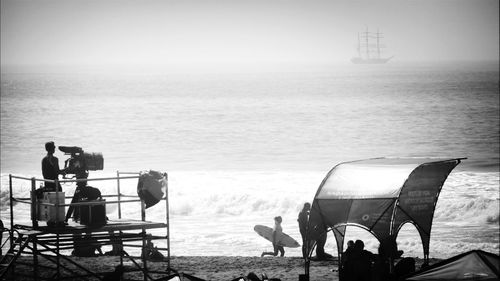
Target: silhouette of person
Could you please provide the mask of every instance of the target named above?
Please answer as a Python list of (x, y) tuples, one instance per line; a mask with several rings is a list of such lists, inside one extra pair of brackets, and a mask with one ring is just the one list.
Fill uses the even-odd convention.
[(411, 273), (415, 272), (416, 268), (415, 263), (415, 259), (410, 257), (405, 257), (407, 258), (403, 258), (395, 265), (394, 269), (394, 273), (398, 279), (399, 281), (404, 276)]
[(305, 203), (302, 210), (300, 212), (298, 216), (298, 219), (299, 229), (302, 239), (302, 254), (305, 259), (308, 253), (306, 253), (307, 235), (307, 230), (309, 217), (310, 207), (310, 203)]
[(393, 260), (399, 258), (400, 258), (403, 253), (403, 251), (398, 249), (398, 248), (395, 235), (390, 235), (382, 240), (379, 247), (380, 251), (380, 255), (381, 255), (385, 258), (387, 258)]
[(353, 280), (355, 271), (353, 259), (354, 247), (354, 241), (350, 240), (347, 243), (347, 248), (343, 253), (341, 257), (341, 260), (339, 268), (340, 280), (344, 281), (345, 280)]
[(341, 268), (344, 268), (346, 263), (351, 257), (353, 251), (354, 245), (354, 241), (350, 240), (347, 243), (347, 247), (345, 251), (343, 253), (341, 257)]
[(274, 252), (263, 252), (260, 257), (264, 257), (266, 255), (277, 256), (279, 251), (281, 253), (280, 257), (283, 257), (285, 253), (284, 247), (278, 244), (280, 243), (280, 240), (279, 240), (282, 235), (282, 229), (281, 225), (282, 221), (281, 215), (274, 218), (274, 220), (275, 224), (273, 229), (272, 242), (274, 248)]
[[(80, 201), (83, 196), (83, 191), (87, 186), (87, 182), (85, 181), (79, 181), (81, 182), (77, 182), (75, 192), (74, 194), (71, 202), (72, 204), (77, 202)], [(75, 206), (71, 205), (68, 209), (67, 214), (66, 212), (65, 222), (69, 222), (68, 221), (72, 216), (74, 212), (74, 220), (76, 220), (80, 218), (79, 208), (75, 208)]]
[(316, 241), (317, 245), (316, 246), (316, 256), (318, 260), (324, 260), (329, 258), (329, 254), (326, 253), (324, 249), (327, 239), (327, 233), (325, 228), (325, 232), (320, 235)]
[(354, 272), (354, 280), (363, 281), (371, 281), (371, 273), (373, 257), (372, 253), (364, 249), (364, 242), (361, 240), (356, 240), (354, 244), (353, 252), (352, 257)]
[(333, 258), (333, 256), (325, 252), (324, 248), (327, 240), (327, 234), (328, 230), (327, 226), (323, 224), (321, 227), (322, 231), (322, 232), (316, 240), (316, 260), (328, 260)]
[[(44, 179), (53, 180), (53, 181), (57, 179), (59, 174), (66, 174), (60, 170), (58, 162), (58, 158), (53, 155), (55, 151), (55, 146), (54, 142), (50, 141), (45, 144), (45, 148), (48, 154), (42, 159), (42, 172)], [(45, 182), (44, 186), (47, 190), (52, 191), (56, 191), (56, 187), (55, 183), (51, 182)], [(62, 191), (61, 186), (58, 181), (57, 191)]]
[(373, 277), (372, 281), (390, 281), (394, 279), (390, 272), (390, 266), (389, 261), (390, 263), (388, 256), (385, 254), (384, 249), (383, 243), (380, 243), (380, 244), (378, 248), (378, 255), (374, 263), (372, 273), (373, 271)]

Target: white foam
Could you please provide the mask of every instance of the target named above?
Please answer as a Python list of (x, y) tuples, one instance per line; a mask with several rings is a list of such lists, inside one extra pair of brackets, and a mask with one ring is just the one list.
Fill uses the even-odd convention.
[[(254, 256), (271, 249), (271, 244), (257, 235), (252, 229), (255, 224), (273, 225), (273, 216), (281, 215), (283, 219), (283, 230), (297, 240), (301, 241), (297, 223), (297, 216), (304, 202), (312, 202), (317, 189), (325, 174), (320, 172), (268, 172), (200, 171), (195, 172), (181, 171), (169, 172), (169, 194), (172, 253), (178, 255), (233, 255)], [(431, 257), (447, 257), (471, 249), (498, 251), (498, 206), (499, 177), (498, 173), (470, 173), (460, 172), (451, 174), (443, 187), (436, 209), (431, 238)], [(401, 249), (411, 256), (422, 256), (422, 247), (418, 234), (413, 226), (407, 225), (401, 230), (398, 240)], [(365, 231), (353, 228), (349, 228), (345, 239), (364, 239), (367, 250), (377, 252), (378, 241)], [(165, 221), (165, 205), (161, 203), (147, 210), (147, 220)], [(116, 181), (105, 181), (91, 184), (100, 188), (103, 194), (116, 193)], [(140, 218), (139, 204), (128, 206), (122, 206), (122, 217)], [(29, 211), (27, 206), (16, 205), (15, 212), (16, 220), (29, 221)], [(122, 181), (121, 188), (122, 192), (128, 194), (136, 194), (137, 180)], [(16, 196), (28, 196), (31, 186), (27, 183), (17, 183), (15, 190)], [(335, 240), (330, 232), (326, 247), (329, 252), (336, 254)], [(288, 256), (300, 256), (300, 248), (286, 250)], [(117, 216), (117, 207), (110, 205), (107, 216)], [(8, 195), (4, 192), (6, 185), (2, 177), (2, 203)], [(2, 220), (6, 221), (6, 206), (2, 205)], [(73, 192), (72, 188), (65, 186), (69, 194)]]

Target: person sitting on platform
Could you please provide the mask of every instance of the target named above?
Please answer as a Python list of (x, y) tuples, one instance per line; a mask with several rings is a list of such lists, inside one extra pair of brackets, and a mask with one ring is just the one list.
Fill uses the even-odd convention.
[[(101, 193), (99, 189), (91, 186), (87, 186), (87, 181), (79, 181), (75, 190), (71, 203), (75, 203), (85, 201), (92, 201), (102, 199)], [(102, 212), (98, 214), (94, 213), (94, 218), (93, 222), (88, 222), (91, 224), (95, 223), (96, 224), (105, 224), (106, 221), (105, 216), (104, 209), (98, 209), (97, 207), (85, 206), (81, 206), (78, 208), (73, 207), (75, 206), (70, 206), (68, 209), (65, 220), (66, 222), (73, 216), (74, 221), (77, 221), (81, 219), (80, 211), (83, 209), (88, 211), (88, 208), (92, 208), (94, 212), (100, 211)], [(85, 217), (88, 218), (88, 216)]]

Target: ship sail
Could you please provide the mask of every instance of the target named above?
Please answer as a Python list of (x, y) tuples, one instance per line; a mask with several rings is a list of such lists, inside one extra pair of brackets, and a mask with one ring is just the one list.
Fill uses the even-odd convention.
[(371, 32), (366, 29), (366, 31), (359, 33), (358, 31), (358, 43), (357, 48), (358, 56), (351, 59), (352, 62), (356, 64), (383, 64), (388, 62), (393, 56), (384, 58), (381, 54), (386, 45), (381, 44), (381, 40), (384, 35), (377, 30), (377, 32)]

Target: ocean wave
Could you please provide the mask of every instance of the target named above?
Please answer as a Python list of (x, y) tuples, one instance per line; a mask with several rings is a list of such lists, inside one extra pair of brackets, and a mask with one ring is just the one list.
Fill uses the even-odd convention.
[(9, 208), (10, 204), (10, 192), (6, 190), (1, 190), (0, 193), (0, 211), (2, 212), (6, 211)]
[(463, 198), (459, 201), (450, 201), (452, 202), (442, 201), (438, 203), (435, 213), (435, 220), (439, 221), (471, 223), (477, 224), (478, 223), (493, 223), (498, 222), (499, 202), (497, 199), (481, 198)]
[[(169, 174), (169, 191), (170, 221), (172, 225), (172, 244), (189, 242), (192, 247), (199, 245), (209, 245), (199, 251), (206, 254), (224, 254), (221, 249), (228, 249), (227, 242), (231, 238), (240, 251), (250, 255), (259, 254), (251, 251), (268, 247), (268, 242), (258, 237), (252, 229), (255, 224), (263, 224), (271, 226), (273, 217), (279, 215), (283, 217), (283, 227), (285, 232), (300, 242), (300, 236), (297, 223), (297, 215), (305, 202), (312, 202), (317, 189), (325, 174), (320, 172), (233, 172), (229, 171), (211, 172), (202, 171), (198, 172), (173, 172)], [(499, 197), (498, 173), (477, 173), (468, 171), (451, 173), (444, 185), (437, 204), (433, 224), (431, 239), (431, 256), (443, 258), (471, 249), (498, 250)], [(422, 256), (422, 247), (418, 233), (413, 225), (407, 224), (402, 229), (398, 237), (399, 247), (411, 256)], [(379, 242), (366, 231), (349, 229), (345, 238), (364, 240), (367, 249), (376, 252)], [(161, 203), (146, 210), (148, 220), (162, 222), (165, 218), (165, 207)], [(140, 204), (128, 203), (122, 206), (122, 218), (140, 218)], [(8, 212), (4, 212), (8, 207), (8, 182), (2, 181), (2, 189), (0, 195), (3, 221), (7, 220)], [(20, 197), (28, 197), (31, 189), (28, 181), (15, 181), (14, 195)], [(99, 187), (103, 194), (116, 194), (116, 181), (104, 181), (91, 185)], [(20, 203), (16, 208), (16, 220), (29, 222), (29, 206)], [(130, 180), (121, 183), (122, 193), (136, 195), (137, 180)], [(335, 240), (330, 232), (327, 245), (329, 252), (336, 253)], [(108, 217), (117, 217), (117, 204), (107, 206)], [(74, 190), (73, 185), (66, 185), (62, 188), (70, 195)], [(300, 255), (300, 250), (289, 250), (290, 255)], [(202, 233), (199, 232), (200, 227), (206, 230)], [(177, 253), (183, 253), (179, 248)]]
[[(170, 211), (172, 215), (184, 216), (208, 214), (227, 216), (239, 216), (251, 214), (296, 214), (301, 208), (304, 202), (312, 202), (318, 186), (325, 174), (317, 172), (292, 173), (288, 172), (225, 172), (175, 172), (170, 173), (169, 189)], [(479, 217), (482, 222), (491, 224), (499, 222), (499, 177), (498, 173), (459, 172), (451, 174), (443, 187), (436, 207), (435, 220), (440, 221), (477, 221)], [(18, 197), (29, 197), (31, 186), (30, 181), (14, 181), (14, 195)], [(8, 176), (2, 175), (2, 188), (0, 194), (2, 209), (9, 205)], [(116, 194), (116, 182), (104, 181), (92, 185), (98, 186), (103, 194)], [(122, 193), (136, 195), (136, 180), (121, 183)], [(73, 185), (66, 185), (62, 188), (70, 195), (74, 190)]]
[(492, 224), (498, 221), (499, 214), (499, 173), (486, 173), (460, 172), (451, 174), (443, 187), (437, 204), (434, 218), (436, 221), (460, 224)]

